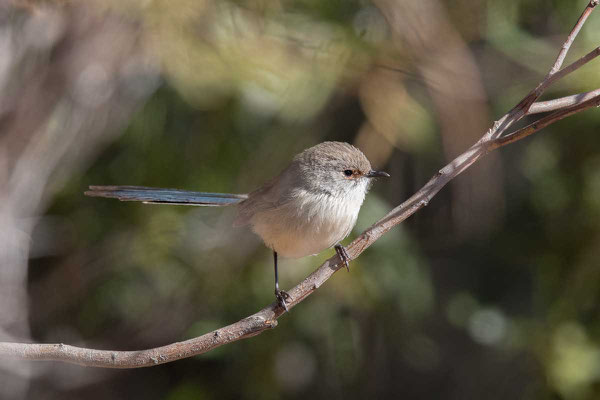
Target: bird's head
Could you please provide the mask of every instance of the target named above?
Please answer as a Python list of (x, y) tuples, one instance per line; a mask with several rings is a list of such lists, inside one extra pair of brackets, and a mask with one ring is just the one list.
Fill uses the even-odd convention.
[(379, 177), (389, 177), (389, 173), (373, 170), (369, 161), (361, 151), (348, 143), (340, 142), (324, 142), (303, 151), (293, 159), (299, 169), (304, 183), (314, 191), (321, 191), (335, 195), (358, 191), (366, 193), (373, 179)]

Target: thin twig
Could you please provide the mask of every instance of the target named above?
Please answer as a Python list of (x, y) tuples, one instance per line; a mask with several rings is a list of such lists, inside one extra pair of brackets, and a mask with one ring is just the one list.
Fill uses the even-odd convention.
[(595, 7), (598, 5), (599, 1), (597, 0), (591, 0), (578, 20), (571, 32), (568, 36), (561, 49), (553, 66), (550, 71), (548, 75), (553, 75), (559, 71), (570, 48), (576, 37), (589, 16)]
[(534, 103), (530, 108), (527, 114), (529, 115), (554, 111), (559, 110), (577, 105), (585, 102), (599, 95), (600, 95), (600, 88), (592, 91), (563, 97), (547, 101), (539, 102)]
[[(577, 60), (566, 67), (547, 77), (540, 85), (537, 90), (541, 87), (542, 92), (549, 86), (553, 83), (563, 78), (567, 75), (573, 72), (600, 55), (600, 47), (596, 48)], [(537, 96), (541, 95), (541, 93)]]
[[(600, 104), (600, 95), (594, 95), (586, 100), (576, 99), (572, 106), (555, 112), (524, 128), (518, 130), (506, 136), (502, 136), (508, 127), (528, 113), (534, 113), (529, 110), (537, 99), (549, 85), (577, 69), (598, 55), (598, 49), (565, 68), (559, 71), (565, 56), (578, 32), (598, 1), (590, 1), (562, 48), (552, 69), (536, 89), (528, 94), (521, 102), (494, 124), (478, 142), (439, 171), (420, 190), (357, 237), (347, 248), (348, 253), (353, 259), (357, 257), (384, 234), (423, 207), (449, 182), (490, 151), (521, 139), (561, 119)], [(276, 327), (278, 318), (283, 314), (283, 310), (277, 303), (273, 303), (254, 314), (235, 323), (192, 339), (152, 349), (136, 351), (117, 351), (89, 349), (60, 344), (0, 343), (0, 358), (61, 361), (85, 366), (113, 368), (134, 368), (152, 366), (204, 353), (222, 345), (257, 335), (266, 330)], [(328, 260), (301, 282), (288, 292), (292, 299), (288, 305), (290, 309), (302, 301), (329, 279), (343, 264), (337, 255)], [(555, 106), (541, 103), (538, 108)]]
[(596, 95), (583, 102), (578, 103), (574, 106), (562, 109), (540, 119), (527, 126), (505, 136), (499, 138), (490, 143), (489, 149), (492, 150), (517, 141), (522, 139), (546, 127), (555, 122), (577, 113), (600, 105), (600, 90), (596, 90)]
[(567, 53), (583, 25), (600, 0), (591, 0), (584, 10), (563, 44), (555, 62), (546, 76), (538, 86), (529, 93), (512, 109), (508, 113), (498, 120), (490, 130), (484, 136), (482, 140), (494, 139), (500, 137), (506, 129), (526, 115), (529, 109), (551, 84), (561, 79), (570, 73), (576, 70), (600, 54), (600, 48), (597, 48), (575, 62), (562, 69), (561, 68)]
[(5, 343), (0, 341), (0, 358), (14, 358), (30, 360), (59, 361), (92, 367), (115, 368), (136, 368), (152, 366), (201, 354), (227, 343), (254, 336), (266, 329), (274, 328), (278, 322), (274, 319), (267, 319), (267, 315), (275, 316), (273, 311), (268, 307), (259, 312), (228, 326), (186, 341), (173, 343), (168, 345), (152, 349), (137, 351), (120, 351), (98, 350), (60, 344)]

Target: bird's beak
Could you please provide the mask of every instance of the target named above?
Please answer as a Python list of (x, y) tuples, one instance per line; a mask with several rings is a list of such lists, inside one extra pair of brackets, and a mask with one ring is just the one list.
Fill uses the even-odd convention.
[(366, 174), (365, 173), (365, 177), (369, 178), (384, 177), (390, 177), (390, 175), (386, 172), (380, 171), (376, 171), (372, 170)]

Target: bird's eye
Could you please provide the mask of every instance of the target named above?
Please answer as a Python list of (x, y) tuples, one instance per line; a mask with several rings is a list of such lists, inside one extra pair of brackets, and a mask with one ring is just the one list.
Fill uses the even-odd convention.
[(346, 177), (349, 177), (353, 175), (353, 171), (349, 169), (345, 170), (343, 172)]

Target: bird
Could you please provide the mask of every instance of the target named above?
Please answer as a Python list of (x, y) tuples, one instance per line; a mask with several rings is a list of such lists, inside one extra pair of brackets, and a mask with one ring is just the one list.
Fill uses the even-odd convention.
[(113, 198), (123, 201), (140, 201), (145, 203), (219, 207), (235, 205), (238, 211), (233, 226), (249, 225), (273, 253), (276, 302), (287, 312), (287, 303), (292, 300), (289, 294), (279, 288), (278, 275), (278, 257), (297, 258), (316, 254), (333, 247), (347, 270), (352, 259), (340, 242), (349, 235), (355, 224), (362, 204), (374, 178), (391, 177), (387, 172), (373, 170), (367, 157), (355, 146), (344, 142), (326, 141), (309, 148), (296, 155), (282, 172), (249, 194), (234, 194), (201, 192), (173, 189), (138, 186), (90, 186), (85, 195), (95, 197)]

